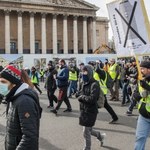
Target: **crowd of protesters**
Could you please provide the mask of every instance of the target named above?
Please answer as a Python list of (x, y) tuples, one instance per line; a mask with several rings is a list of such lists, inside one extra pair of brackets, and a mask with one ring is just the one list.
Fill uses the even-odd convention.
[[(29, 148), (35, 145), (38, 150), (39, 119), (41, 115), (40, 105), (37, 94), (34, 89), (36, 89), (41, 95), (43, 91), (40, 88), (40, 82), (44, 82), (44, 88), (47, 92), (48, 104), (47, 108), (50, 108), (50, 112), (57, 114), (63, 102), (66, 104), (66, 109), (63, 111), (68, 113), (72, 112), (73, 107), (69, 99), (76, 97), (80, 104), (80, 112), (79, 123), (83, 128), (85, 143), (84, 150), (91, 150), (91, 135), (96, 136), (103, 146), (103, 141), (106, 133), (101, 133), (92, 129), (94, 125), (97, 117), (98, 109), (97, 105), (97, 101), (99, 97), (99, 92), (101, 88), (104, 98), (104, 107), (108, 112), (112, 119), (108, 122), (111, 124), (116, 123), (119, 119), (117, 115), (114, 110), (109, 103), (109, 101), (120, 102), (120, 106), (123, 107), (129, 103), (126, 113), (128, 116), (132, 115), (133, 109), (135, 107), (140, 103), (140, 116), (138, 123), (136, 135), (136, 139), (135, 150), (139, 150), (139, 147), (144, 148), (145, 143), (149, 132), (150, 106), (148, 105), (145, 110), (141, 110), (144, 108), (143, 104), (145, 104), (148, 100), (148, 104), (150, 104), (149, 95), (150, 87), (149, 83), (150, 69), (150, 60), (146, 60), (141, 63), (140, 66), (143, 70), (141, 70), (142, 76), (143, 74), (143, 79), (140, 79), (140, 85), (139, 82), (139, 74), (137, 64), (135, 58), (117, 60), (113, 58), (109, 60), (107, 58), (104, 63), (100, 60), (94, 61), (90, 61), (88, 64), (80, 63), (78, 67), (76, 64), (71, 62), (67, 64), (64, 59), (60, 59), (57, 64), (50, 60), (47, 65), (47, 69), (43, 68), (39, 71), (33, 66), (31, 69), (27, 68), (20, 70), (13, 64), (10, 64), (4, 68), (0, 65), (0, 93), (2, 96), (6, 96), (5, 101), (7, 104), (7, 112), (9, 109), (10, 103), (12, 101), (14, 109), (19, 109), (15, 103), (22, 103), (19, 105), (23, 105), (28, 106), (23, 109), (19, 108), (21, 109), (15, 117), (17, 122), (11, 122), (7, 125), (9, 128), (7, 136), (9, 137), (9, 133), (11, 130), (10, 124), (13, 124), (18, 129), (20, 134), (25, 134), (26, 137), (31, 135), (26, 135), (28, 131), (22, 130), (22, 125), (25, 129), (28, 122), (30, 125), (30, 120), (24, 124), (21, 123), (21, 128), (15, 123), (19, 122), (17, 115), (23, 119), (29, 118), (35, 109), (31, 110), (34, 104), (38, 108), (37, 115), (33, 117), (38, 118), (36, 132), (37, 136), (32, 146), (30, 143)], [(13, 149), (26, 146), (25, 140), (20, 137), (17, 145), (13, 145)], [(20, 100), (20, 102), (18, 102), (21, 97), (21, 94), (26, 96), (32, 102), (30, 108), (27, 101)], [(145, 124), (146, 130), (143, 135), (140, 134), (141, 130), (141, 122)], [(11, 146), (12, 138), (10, 141), (6, 141), (6, 146), (8, 150)], [(15, 112), (11, 112), (11, 114), (8, 113), (10, 119)], [(26, 111), (24, 116), (21, 115), (22, 111)], [(58, 95), (56, 94), (55, 90), (58, 90)], [(147, 68), (147, 72), (143, 69)], [(141, 147), (141, 139), (143, 143)], [(19, 92), (15, 92), (18, 90), (19, 88)], [(141, 105), (141, 99), (142, 99), (142, 103)], [(14, 134), (14, 139), (16, 136)], [(147, 130), (148, 132), (146, 135)]]

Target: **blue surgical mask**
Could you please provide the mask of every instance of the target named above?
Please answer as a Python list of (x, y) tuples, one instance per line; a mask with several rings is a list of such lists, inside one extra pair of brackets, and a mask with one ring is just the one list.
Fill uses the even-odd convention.
[(4, 97), (5, 96), (9, 93), (8, 84), (0, 83), (0, 95), (1, 93)]
[(84, 75), (83, 73), (82, 78), (84, 82), (88, 82), (89, 80), (89, 79), (88, 75)]

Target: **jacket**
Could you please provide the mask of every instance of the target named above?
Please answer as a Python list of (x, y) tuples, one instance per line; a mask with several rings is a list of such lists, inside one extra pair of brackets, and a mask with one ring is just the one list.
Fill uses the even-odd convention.
[(93, 79), (92, 78), (88, 84), (84, 84), (81, 90), (82, 91), (83, 91), (80, 97), (79, 96), (80, 106), (80, 111), (79, 124), (83, 126), (90, 127), (94, 126), (97, 116), (98, 110), (97, 101), (99, 97), (100, 88), (99, 83), (95, 80)]
[(50, 91), (55, 91), (57, 87), (56, 84), (56, 80), (54, 79), (54, 75), (58, 73), (57, 72), (54, 67), (53, 69), (52, 67), (51, 71), (50, 69), (46, 80), (46, 85), (45, 85), (47, 90)]
[(98, 82), (94, 79), (93, 78), (93, 71), (90, 66), (86, 65), (88, 66), (85, 66), (88, 72), (88, 76), (89, 80), (88, 82), (84, 82), (81, 89), (80, 93), (80, 97), (79, 95), (78, 99), (80, 103), (80, 111), (79, 124), (82, 126), (90, 127), (94, 126), (97, 116), (98, 110), (97, 100), (98, 100), (100, 92), (100, 87)]
[(67, 66), (64, 66), (58, 73), (56, 78), (57, 80), (57, 85), (59, 88), (68, 86), (69, 82), (68, 84), (69, 76), (69, 70)]
[(31, 89), (29, 89), (27, 84), (25, 83), (23, 83), (17, 90), (13, 97), (12, 95), (11, 102), (11, 106), (9, 109), (7, 119), (6, 131), (5, 146), (5, 150), (38, 150), (39, 140), (39, 131), (41, 112), (42, 110), (39, 104), (39, 100), (37, 94)]

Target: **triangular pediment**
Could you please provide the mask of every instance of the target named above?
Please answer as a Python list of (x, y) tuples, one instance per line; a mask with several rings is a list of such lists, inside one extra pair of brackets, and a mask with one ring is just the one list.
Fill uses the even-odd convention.
[[(8, 1), (13, 2), (28, 3), (38, 4), (47, 5), (53, 5), (60, 6), (77, 8), (90, 9), (98, 10), (99, 9), (98, 7), (83, 0), (7, 0)], [(4, 1), (6, 1), (4, 0), (2, 0)]]

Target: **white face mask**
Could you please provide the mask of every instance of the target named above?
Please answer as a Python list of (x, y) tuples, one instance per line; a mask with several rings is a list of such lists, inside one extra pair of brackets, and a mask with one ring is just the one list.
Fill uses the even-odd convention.
[(0, 82), (0, 94), (3, 94), (1, 95), (6, 96), (9, 92), (9, 87), (8, 89), (9, 85), (7, 84), (5, 84)]

